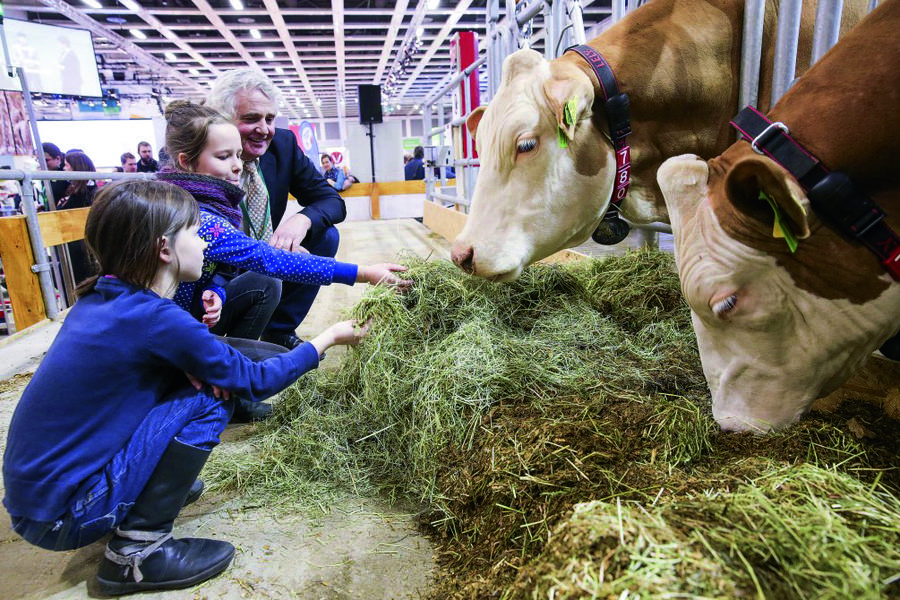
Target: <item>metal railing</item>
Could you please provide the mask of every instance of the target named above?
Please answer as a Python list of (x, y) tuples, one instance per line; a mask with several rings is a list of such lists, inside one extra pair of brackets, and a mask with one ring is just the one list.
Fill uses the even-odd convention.
[[(21, 205), (26, 224), (30, 244), (35, 261), (31, 268), (37, 276), (47, 317), (54, 320), (58, 315), (59, 309), (51, 272), (54, 265), (46, 251), (37, 216), (34, 181), (66, 180), (72, 181), (138, 179), (153, 179), (156, 175), (149, 173), (113, 173), (66, 171), (42, 171), (0, 170), (0, 181), (9, 180), (18, 181), (21, 189)], [(66, 265), (67, 273), (63, 273), (58, 279), (62, 284), (63, 297), (67, 298), (67, 306), (71, 305), (74, 294), (74, 278), (71, 272), (71, 266), (64, 261), (59, 261)], [(67, 252), (64, 245), (59, 251)]]
[[(459, 138), (468, 150), (475, 146), (465, 127), (466, 115), (448, 121), (446, 117), (447, 98), (463, 84), (463, 93), (470, 98), (470, 74), (477, 69), (484, 69), (487, 79), (487, 102), (493, 97), (500, 85), (503, 62), (508, 55), (530, 44), (526, 29), (535, 37), (543, 36), (545, 58), (551, 60), (558, 57), (569, 45), (586, 43), (581, 0), (547, 0), (505, 1), (505, 10), (501, 13), (500, 0), (487, 0), (485, 52), (481, 58), (456, 76), (423, 104), (423, 146), (431, 146), (430, 141), (437, 135), (439, 147), (444, 147), (446, 128), (463, 128)], [(745, 0), (744, 22), (738, 111), (747, 105), (757, 106), (766, 0)], [(773, 106), (793, 83), (797, 57), (802, 0), (781, 0), (779, 7), (771, 101)], [(457, 169), (457, 187), (455, 195), (446, 194), (446, 179), (441, 168), (442, 192), (436, 192), (436, 179), (432, 169), (426, 169), (426, 198), (430, 201), (452, 202), (468, 208), (472, 197), (479, 167), (477, 159), (456, 159), (451, 162)], [(815, 63), (839, 38), (843, 0), (818, 0), (811, 64)], [(671, 233), (671, 226), (661, 223), (634, 226), (646, 245), (658, 246), (657, 232)], [(617, 22), (631, 10), (643, 4), (646, 0), (611, 0), (610, 24)], [(525, 26), (541, 13), (544, 27), (538, 34), (530, 27)], [(437, 127), (432, 127), (432, 110), (437, 112)], [(875, 8), (878, 0), (869, 0), (868, 11)], [(472, 151), (462, 155), (473, 156)]]

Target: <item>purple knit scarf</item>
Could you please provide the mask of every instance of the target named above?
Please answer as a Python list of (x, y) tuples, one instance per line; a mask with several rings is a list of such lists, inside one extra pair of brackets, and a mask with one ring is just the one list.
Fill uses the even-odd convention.
[(242, 189), (224, 180), (206, 175), (176, 171), (170, 168), (165, 168), (157, 173), (157, 179), (174, 184), (191, 193), (198, 203), (201, 209), (205, 209), (226, 219), (237, 229), (241, 230), (242, 220), (242, 213), (238, 205), (245, 195)]

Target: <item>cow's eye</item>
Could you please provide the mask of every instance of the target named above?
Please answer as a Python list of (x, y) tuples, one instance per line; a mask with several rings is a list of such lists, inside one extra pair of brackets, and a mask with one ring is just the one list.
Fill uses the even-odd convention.
[(738, 299), (737, 294), (733, 294), (711, 304), (711, 309), (714, 315), (719, 318), (724, 318), (736, 307)]
[(537, 140), (533, 138), (520, 140), (517, 144), (517, 153), (527, 153), (533, 150), (537, 147)]

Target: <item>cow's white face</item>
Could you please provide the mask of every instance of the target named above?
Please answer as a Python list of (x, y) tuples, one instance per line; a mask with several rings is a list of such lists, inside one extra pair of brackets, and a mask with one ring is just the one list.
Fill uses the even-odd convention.
[[(717, 204), (729, 185), (750, 185), (745, 182), (721, 183), (722, 177), (731, 177), (734, 168), (726, 175), (710, 175), (708, 164), (691, 155), (667, 159), (658, 172), (658, 180), (669, 210), (675, 239), (675, 251), (683, 293), (691, 308), (704, 372), (711, 390), (714, 417), (723, 429), (765, 431), (786, 427), (798, 419), (815, 400), (836, 388), (885, 340), (897, 330), (898, 285), (888, 283), (887, 292), (868, 302), (854, 302), (835, 293), (831, 298), (802, 289), (777, 257), (741, 242), (723, 228), (721, 218), (744, 218), (749, 232), (772, 232), (772, 214), (762, 228), (751, 222), (755, 217), (728, 211)], [(801, 239), (811, 235), (804, 214), (809, 206), (798, 185), (786, 178), (778, 201)], [(818, 264), (819, 269), (839, 268), (825, 256)], [(787, 244), (773, 238), (773, 243)]]
[[(487, 108), (471, 113), (467, 123), (475, 138), (480, 158), (480, 171), (466, 225), (454, 244), (451, 257), (458, 266), (476, 275), (497, 280), (511, 280), (517, 278), (525, 266), (561, 250), (584, 242), (597, 227), (608, 205), (615, 167), (612, 148), (591, 121), (591, 107), (594, 99), (593, 84), (582, 71), (569, 64), (550, 63), (533, 50), (520, 50), (507, 58), (504, 64), (502, 85)], [(563, 106), (574, 97), (575, 123), (570, 122), (563, 114)], [(565, 138), (567, 147), (560, 147), (560, 137)]]

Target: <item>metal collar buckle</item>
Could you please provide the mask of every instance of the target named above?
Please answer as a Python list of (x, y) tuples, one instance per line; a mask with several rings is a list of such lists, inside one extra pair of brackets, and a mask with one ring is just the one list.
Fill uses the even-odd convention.
[(786, 135), (790, 135), (788, 127), (782, 122), (772, 122), (759, 134), (751, 141), (751, 148), (757, 153), (763, 155), (764, 151), (759, 147), (767, 138), (776, 133), (774, 129), (779, 129)]

